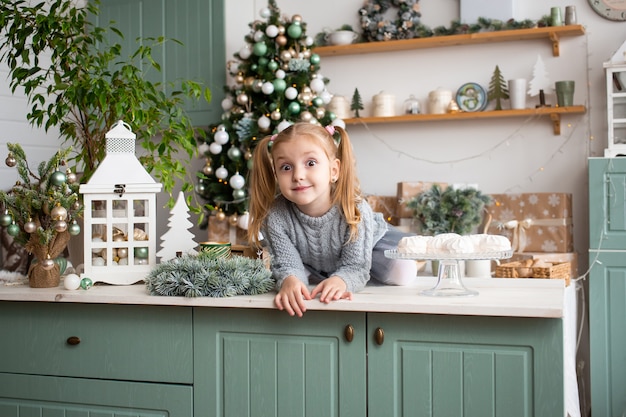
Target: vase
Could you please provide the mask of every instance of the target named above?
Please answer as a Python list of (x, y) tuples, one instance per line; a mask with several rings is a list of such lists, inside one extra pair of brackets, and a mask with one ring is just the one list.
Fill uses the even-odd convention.
[(526, 79), (512, 79), (508, 81), (510, 104), (512, 109), (526, 109)]
[(557, 99), (557, 103), (560, 107), (573, 105), (573, 100), (575, 88), (575, 81), (568, 80), (566, 81), (559, 81), (555, 82), (555, 87)]
[(50, 268), (43, 267), (47, 264), (42, 260), (55, 259), (63, 253), (67, 247), (68, 242), (70, 238), (69, 232), (65, 231), (55, 233), (50, 242), (46, 245), (41, 244), (37, 235), (33, 234), (25, 246), (28, 251), (33, 254), (35, 258), (31, 264), (28, 271), (29, 286), (33, 288), (46, 288), (57, 287), (60, 283), (60, 265), (55, 261)]
[(51, 288), (59, 286), (60, 282), (60, 266), (55, 262), (51, 270), (44, 269), (40, 262), (33, 262), (30, 267), (28, 274), (29, 286), (32, 288)]

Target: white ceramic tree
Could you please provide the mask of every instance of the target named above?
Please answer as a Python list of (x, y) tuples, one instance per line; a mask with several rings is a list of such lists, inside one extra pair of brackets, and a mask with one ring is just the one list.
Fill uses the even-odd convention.
[(157, 255), (162, 262), (172, 259), (176, 257), (177, 252), (181, 252), (184, 254), (197, 254), (195, 249), (198, 245), (194, 240), (194, 235), (188, 229), (194, 225), (188, 220), (189, 216), (189, 208), (186, 203), (183, 192), (180, 192), (176, 202), (170, 213), (171, 215), (168, 222), (169, 230), (161, 236), (162, 243), (161, 248)]
[(551, 94), (553, 91), (552, 84), (544, 63), (540, 55), (538, 55), (537, 60), (533, 69), (533, 78), (530, 80), (528, 94), (533, 97), (539, 95), (540, 97), (540, 106), (545, 106), (545, 94)]

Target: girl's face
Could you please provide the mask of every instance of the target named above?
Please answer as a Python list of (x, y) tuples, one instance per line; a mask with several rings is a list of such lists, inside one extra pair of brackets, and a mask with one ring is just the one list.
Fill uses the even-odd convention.
[(293, 140), (289, 140), (274, 146), (272, 151), (275, 173), (279, 188), (283, 196), (298, 206), (303, 213), (313, 217), (319, 217), (328, 211), (331, 206), (331, 183), (337, 180), (340, 162), (338, 159), (330, 160), (315, 138), (303, 136)]

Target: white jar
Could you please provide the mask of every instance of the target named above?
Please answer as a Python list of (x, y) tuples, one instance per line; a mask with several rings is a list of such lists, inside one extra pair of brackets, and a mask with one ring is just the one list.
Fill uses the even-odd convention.
[(386, 93), (381, 92), (373, 97), (373, 117), (390, 117), (396, 115), (395, 107), (396, 99), (395, 95)]
[(447, 114), (449, 106), (452, 99), (452, 91), (439, 88), (439, 89), (430, 92), (428, 98), (428, 112), (431, 114)]
[(343, 119), (350, 118), (351, 116), (350, 103), (344, 96), (336, 95), (332, 97), (332, 98), (328, 106), (328, 110), (334, 113), (338, 119)]

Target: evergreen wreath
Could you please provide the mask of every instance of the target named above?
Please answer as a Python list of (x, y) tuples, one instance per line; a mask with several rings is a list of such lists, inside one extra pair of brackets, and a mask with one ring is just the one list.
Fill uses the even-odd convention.
[(229, 258), (216, 257), (202, 252), (197, 255), (189, 255), (163, 262), (156, 266), (145, 279), (146, 287), (151, 295), (160, 296), (173, 296), (196, 297), (206, 296), (218, 298), (239, 295), (256, 295), (266, 293), (275, 288), (275, 281), (261, 259), (253, 259), (241, 256), (233, 256)]
[[(420, 20), (421, 14), (419, 10), (418, 0), (375, 0), (367, 2), (359, 11), (362, 34), (365, 41), (384, 41), (396, 39), (409, 39), (420, 37)], [(394, 21), (385, 20), (384, 15), (391, 6), (398, 8), (397, 19)]]

